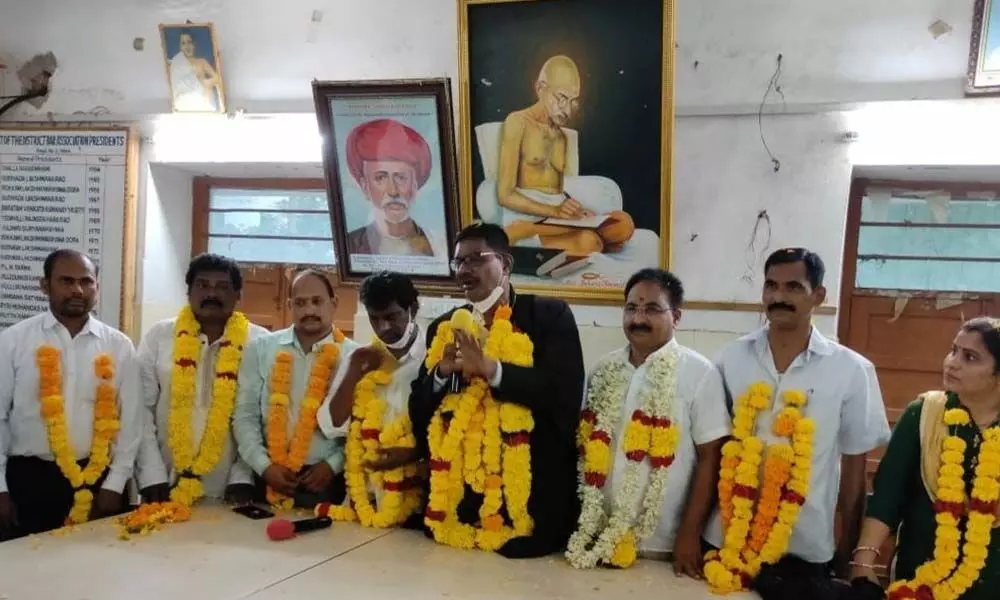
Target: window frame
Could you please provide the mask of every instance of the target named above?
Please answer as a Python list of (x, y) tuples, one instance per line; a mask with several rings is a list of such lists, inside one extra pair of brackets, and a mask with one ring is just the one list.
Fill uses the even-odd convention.
[[(298, 191), (303, 190), (328, 192), (325, 180), (321, 178), (223, 178), (200, 176), (194, 178), (192, 192), (193, 205), (192, 226), (192, 242), (191, 253), (192, 257), (207, 251), (210, 235), (210, 207), (211, 193), (213, 189), (263, 190), (278, 191)], [(269, 263), (238, 261), (242, 266), (273, 266), (292, 263)], [(295, 263), (295, 266), (306, 267), (318, 267), (336, 271), (337, 265), (319, 264), (305, 264)], [(334, 230), (331, 242), (336, 252), (337, 244), (336, 233)], [(339, 277), (334, 277), (334, 283), (339, 284)]]
[[(930, 191), (941, 190), (949, 193), (953, 196), (964, 196), (978, 192), (995, 192), (1000, 200), (1000, 184), (968, 181), (916, 181), (855, 177), (851, 183), (846, 219), (839, 305), (840, 311), (838, 319), (838, 338), (847, 341), (851, 318), (851, 309), (852, 301), (855, 296), (867, 296), (872, 297), (884, 295), (881, 290), (869, 288), (858, 288), (856, 285), (863, 200), (870, 188), (893, 188), (917, 191)], [(1000, 302), (1000, 294), (993, 292), (960, 291), (950, 292), (915, 290), (898, 290), (898, 297), (921, 299), (935, 298), (942, 293), (965, 300), (983, 299), (994, 302)]]

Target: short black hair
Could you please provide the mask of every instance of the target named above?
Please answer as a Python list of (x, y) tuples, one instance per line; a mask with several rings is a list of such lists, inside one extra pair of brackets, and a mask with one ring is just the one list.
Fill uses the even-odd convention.
[(495, 252), (503, 254), (510, 254), (510, 241), (508, 236), (502, 227), (494, 224), (477, 221), (465, 227), (457, 234), (456, 243), (464, 241), (483, 240), (488, 247)]
[(361, 283), (359, 297), (363, 305), (367, 308), (378, 310), (383, 310), (394, 302), (408, 312), (417, 307), (418, 303), (418, 292), (411, 279), (405, 274), (389, 271), (383, 271), (367, 276)]
[(330, 298), (335, 298), (335, 293), (333, 285), (326, 273), (316, 269), (310, 268), (298, 270), (292, 279), (289, 286), (289, 296), (291, 296), (295, 284), (303, 278), (311, 276), (318, 278), (322, 282), (328, 293)]
[(624, 293), (626, 298), (634, 286), (643, 282), (651, 282), (655, 283), (666, 293), (672, 309), (681, 309), (684, 299), (684, 289), (681, 280), (671, 272), (662, 269), (648, 268), (644, 268), (633, 274), (628, 280), (625, 286)]
[(962, 325), (961, 330), (967, 332), (975, 332), (979, 333), (984, 345), (995, 360), (994, 374), (1000, 374), (1000, 319), (992, 317), (977, 317), (966, 322)]
[(764, 270), (765, 277), (768, 270), (774, 265), (787, 264), (802, 262), (806, 268), (807, 278), (812, 288), (822, 287), (825, 274), (825, 265), (819, 255), (805, 248), (796, 247), (792, 248), (783, 248), (772, 253), (765, 261)]
[(227, 273), (234, 290), (238, 292), (242, 291), (243, 280), (241, 271), (237, 262), (229, 257), (211, 253), (202, 253), (192, 259), (186, 272), (185, 281), (189, 291), (196, 277), (203, 273), (210, 272)]
[(46, 280), (51, 280), (53, 270), (56, 262), (63, 258), (78, 257), (86, 260), (94, 269), (95, 276), (99, 274), (98, 268), (95, 262), (87, 254), (72, 249), (62, 248), (51, 252), (45, 259), (43, 265), (43, 275)]

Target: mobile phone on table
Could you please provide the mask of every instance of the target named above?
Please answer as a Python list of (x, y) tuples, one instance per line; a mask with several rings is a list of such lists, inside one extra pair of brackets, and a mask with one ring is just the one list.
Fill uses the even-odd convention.
[(268, 510), (251, 504), (239, 506), (232, 508), (233, 512), (254, 520), (260, 520), (270, 518), (274, 516), (274, 514)]

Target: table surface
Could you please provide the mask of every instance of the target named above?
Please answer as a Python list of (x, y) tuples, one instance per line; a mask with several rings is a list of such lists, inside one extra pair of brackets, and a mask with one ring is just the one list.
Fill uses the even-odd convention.
[(346, 524), (335, 524), (332, 528), (282, 542), (270, 542), (265, 535), (266, 520), (253, 521), (221, 506), (206, 506), (195, 509), (190, 522), (171, 524), (147, 536), (137, 536), (127, 541), (117, 540), (117, 528), (112, 520), (98, 521), (81, 526), (68, 535), (42, 534), (0, 544), (0, 600), (223, 600), (243, 598), (389, 533)]
[[(262, 600), (327, 597), (380, 599), (385, 598), (540, 599), (634, 597), (669, 597), (673, 600), (716, 600), (703, 583), (676, 577), (667, 563), (646, 560), (627, 570), (574, 571), (560, 555), (534, 560), (510, 560), (484, 552), (456, 550), (434, 544), (420, 533), (401, 530), (372, 530), (345, 523), (282, 542), (269, 542), (264, 532), (267, 521), (252, 521), (218, 505), (196, 508), (191, 521), (167, 526), (159, 531), (126, 541), (118, 540), (116, 526), (108, 520), (88, 524), (67, 535), (44, 534), (0, 544), (0, 600)], [(744, 600), (755, 596), (738, 593), (729, 600)]]

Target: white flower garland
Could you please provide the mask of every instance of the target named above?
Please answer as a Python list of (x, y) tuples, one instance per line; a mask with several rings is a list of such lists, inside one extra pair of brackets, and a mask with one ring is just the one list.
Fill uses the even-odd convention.
[[(608, 563), (617, 543), (633, 528), (637, 539), (641, 541), (653, 533), (658, 524), (669, 469), (654, 469), (648, 480), (639, 515), (635, 500), (642, 491), (639, 479), (639, 462), (630, 461), (614, 500), (610, 517), (605, 512), (603, 489), (585, 484), (583, 477), (583, 457), (581, 454), (579, 493), (583, 504), (578, 528), (569, 541), (566, 556), (573, 567), (581, 569), (594, 567), (600, 562)], [(587, 406), (596, 416), (594, 431), (602, 431), (612, 439), (612, 453), (623, 406), (630, 380), (629, 371), (623, 359), (603, 364), (594, 374), (588, 394)], [(672, 349), (654, 358), (644, 377), (645, 388), (639, 404), (640, 410), (656, 418), (673, 419), (673, 407), (676, 396), (676, 375), (677, 349)]]

